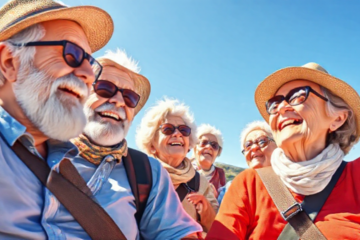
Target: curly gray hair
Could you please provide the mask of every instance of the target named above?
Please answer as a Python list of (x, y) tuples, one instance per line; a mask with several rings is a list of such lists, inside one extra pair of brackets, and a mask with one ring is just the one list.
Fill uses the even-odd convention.
[(189, 107), (182, 103), (177, 100), (173, 99), (164, 98), (164, 100), (159, 101), (155, 106), (149, 109), (144, 116), (136, 132), (136, 142), (138, 147), (143, 151), (149, 155), (154, 156), (151, 152), (151, 146), (154, 139), (156, 135), (156, 132), (160, 125), (166, 118), (168, 116), (176, 116), (180, 117), (184, 120), (185, 124), (191, 128), (191, 134), (189, 137), (189, 149), (194, 147), (197, 141), (196, 132), (196, 123), (195, 125), (193, 114), (189, 112)]

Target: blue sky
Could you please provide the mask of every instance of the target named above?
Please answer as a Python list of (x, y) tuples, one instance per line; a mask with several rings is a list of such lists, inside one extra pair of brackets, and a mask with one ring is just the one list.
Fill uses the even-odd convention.
[[(360, 93), (360, 57), (360, 28), (359, 1), (297, 0), (292, 1), (278, 0), (267, 1), (233, 0), (106, 0), (99, 1), (88, 0), (62, 0), (71, 6), (80, 5), (95, 5), (108, 11), (113, 18), (115, 25), (115, 32), (109, 43), (101, 50), (94, 54), (97, 58), (106, 50), (119, 48), (124, 49), (140, 63), (141, 73), (150, 80), (152, 88), (150, 97), (144, 109), (154, 105), (156, 101), (166, 96), (179, 99), (189, 106), (195, 117), (197, 124), (206, 123), (214, 125), (222, 131), (224, 138), (224, 151), (219, 161), (239, 166), (246, 167), (246, 162), (240, 151), (239, 134), (246, 124), (252, 121), (262, 119), (254, 103), (254, 92), (258, 84), (268, 75), (281, 68), (289, 66), (299, 66), (311, 61), (319, 63), (331, 74), (344, 80), (354, 87)], [(135, 147), (135, 131), (144, 113), (143, 109), (136, 117), (127, 138), (130, 147)], [(352, 160), (360, 156), (360, 145), (357, 145), (345, 159)]]

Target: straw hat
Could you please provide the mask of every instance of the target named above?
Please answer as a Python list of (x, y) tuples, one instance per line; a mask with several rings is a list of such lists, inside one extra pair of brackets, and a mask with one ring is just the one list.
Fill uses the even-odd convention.
[(0, 10), (0, 42), (6, 40), (22, 30), (32, 25), (46, 21), (63, 19), (64, 20), (70, 20), (79, 24), (83, 29), (87, 37), (90, 46), (93, 52), (97, 51), (107, 43), (111, 37), (113, 32), (113, 22), (109, 14), (99, 8), (92, 6), (86, 6), (68, 7), (52, 0), (13, 0), (5, 4)]
[(103, 66), (103, 67), (108, 66), (114, 67), (121, 70), (122, 71), (126, 72), (134, 82), (135, 88), (135, 92), (140, 95), (140, 99), (138, 104), (135, 109), (135, 115), (143, 108), (149, 97), (151, 89), (150, 83), (147, 78), (146, 78), (142, 75), (138, 74), (119, 64), (107, 58), (101, 58), (103, 57), (95, 59)]
[(357, 129), (357, 139), (360, 135), (360, 98), (357, 92), (347, 83), (331, 75), (322, 67), (316, 63), (308, 63), (300, 67), (289, 67), (278, 70), (263, 80), (258, 86), (255, 92), (255, 101), (260, 113), (267, 122), (269, 121), (269, 114), (267, 113), (265, 104), (267, 100), (274, 96), (278, 89), (284, 84), (293, 80), (297, 80), (298, 79), (311, 81), (330, 90), (331, 92), (340, 97), (352, 108), (356, 119)]

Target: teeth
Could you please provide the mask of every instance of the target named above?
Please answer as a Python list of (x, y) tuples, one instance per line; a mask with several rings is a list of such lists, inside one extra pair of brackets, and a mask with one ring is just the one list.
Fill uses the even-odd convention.
[(114, 114), (110, 112), (105, 112), (101, 113), (101, 115), (111, 117), (117, 120), (119, 120), (119, 119), (118, 115)]
[(182, 146), (182, 144), (178, 142), (173, 142), (175, 143), (170, 143), (171, 146)]

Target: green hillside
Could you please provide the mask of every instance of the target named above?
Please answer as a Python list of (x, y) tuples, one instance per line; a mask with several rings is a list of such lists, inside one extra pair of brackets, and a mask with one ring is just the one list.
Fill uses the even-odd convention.
[(224, 169), (226, 176), (226, 180), (227, 182), (233, 180), (235, 176), (244, 170), (246, 169), (239, 167), (238, 167), (228, 164), (217, 162), (216, 161), (215, 165)]

